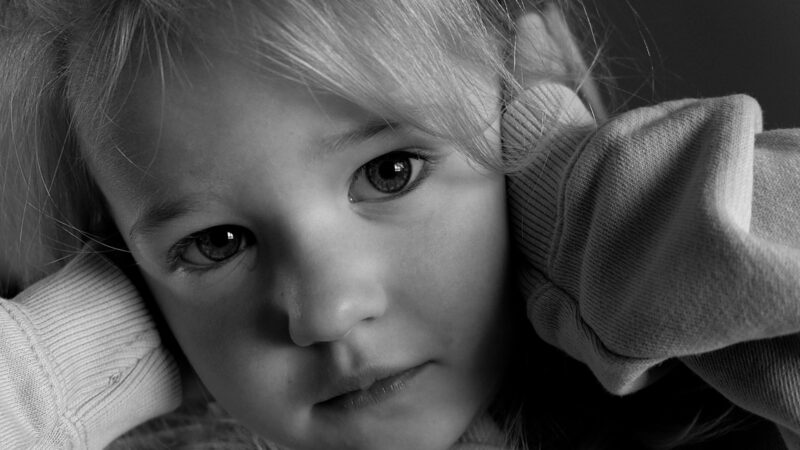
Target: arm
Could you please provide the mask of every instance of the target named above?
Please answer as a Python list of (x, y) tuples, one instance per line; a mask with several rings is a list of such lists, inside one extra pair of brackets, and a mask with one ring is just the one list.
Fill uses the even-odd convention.
[(698, 101), (672, 102), (623, 114), (598, 128), (573, 94), (565, 88), (549, 85), (532, 88), (507, 109), (503, 131), (506, 148), (535, 148), (532, 164), (509, 178), (509, 196), (514, 234), (522, 255), (522, 284), (530, 319), (540, 336), (588, 365), (607, 390), (619, 394), (630, 393), (648, 384), (663, 362), (681, 357), (687, 365), (737, 404), (774, 421), (794, 433), (800, 433), (800, 343), (796, 342), (800, 326), (800, 195), (800, 133), (789, 131), (761, 134), (761, 112), (754, 100), (741, 96)]
[(773, 339), (745, 342), (702, 355), (694, 355), (683, 358), (683, 362), (710, 384), (736, 403), (781, 425), (784, 436), (792, 449), (800, 447), (800, 334), (773, 333), (773, 327), (781, 329), (786, 322), (797, 329), (800, 300), (796, 290), (785, 290), (784, 283), (780, 283), (781, 271), (793, 286), (800, 277), (797, 261), (800, 257), (800, 205), (800, 130), (778, 130), (758, 134), (754, 141), (752, 218), (750, 225), (750, 238), (757, 241), (767, 255), (775, 255), (778, 264), (762, 266), (765, 276), (775, 278), (778, 282), (758, 293), (754, 293), (756, 299), (764, 299), (768, 309), (777, 298), (788, 304), (777, 304), (771, 311), (767, 310), (761, 322), (767, 337), (775, 335)]
[(158, 334), (134, 287), (119, 270), (97, 254), (88, 252), (77, 257), (60, 271), (24, 291), (12, 301), (0, 299), (0, 442), (8, 448), (102, 448), (119, 435), (143, 421), (171, 410), (179, 404), (181, 395), (178, 372), (170, 355), (161, 348)]

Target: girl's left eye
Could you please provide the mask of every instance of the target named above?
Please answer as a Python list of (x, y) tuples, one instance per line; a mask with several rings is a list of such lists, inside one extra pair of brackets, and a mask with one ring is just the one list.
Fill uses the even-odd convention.
[(404, 195), (417, 187), (430, 173), (433, 161), (424, 155), (407, 151), (396, 151), (381, 156), (366, 163), (357, 170), (352, 179), (349, 191), (349, 198), (352, 203), (385, 201)]
[(254, 243), (254, 237), (250, 232), (242, 227), (231, 225), (223, 225), (210, 228), (194, 233), (178, 242), (172, 250), (171, 260), (178, 264), (184, 263), (195, 268), (209, 268), (217, 266), (234, 257)]

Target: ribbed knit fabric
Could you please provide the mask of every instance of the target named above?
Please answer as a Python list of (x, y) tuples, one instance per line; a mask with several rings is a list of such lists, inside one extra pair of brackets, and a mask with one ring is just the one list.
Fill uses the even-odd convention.
[(12, 301), (0, 300), (0, 448), (102, 448), (113, 439), (139, 423), (177, 407), (181, 400), (180, 380), (174, 361), (160, 346), (159, 336), (136, 290), (122, 273), (102, 257), (88, 251), (70, 262), (64, 269), (29, 288)]
[(503, 145), (505, 153), (511, 153), (519, 166), (524, 168), (523, 172), (508, 177), (509, 198), (516, 203), (511, 219), (519, 233), (514, 237), (521, 243), (519, 247), (529, 261), (539, 267), (544, 267), (553, 242), (558, 216), (558, 206), (561, 184), (574, 161), (575, 150), (582, 146), (582, 142), (596, 127), (593, 119), (579, 98), (566, 87), (555, 85), (547, 85), (525, 91), (509, 108), (503, 118)]
[(756, 102), (745, 96), (671, 102), (622, 114), (597, 128), (574, 93), (561, 85), (535, 86), (508, 107), (503, 123), (504, 144), (511, 148), (526, 147), (536, 155), (524, 169), (509, 176), (508, 189), (513, 236), (522, 256), (520, 279), (531, 323), (542, 338), (587, 364), (610, 393), (627, 394), (648, 385), (659, 373), (659, 368), (680, 358), (699, 375), (735, 403), (780, 425), (789, 448), (796, 448), (800, 425), (800, 189), (800, 132), (795, 130), (761, 133), (761, 112)]

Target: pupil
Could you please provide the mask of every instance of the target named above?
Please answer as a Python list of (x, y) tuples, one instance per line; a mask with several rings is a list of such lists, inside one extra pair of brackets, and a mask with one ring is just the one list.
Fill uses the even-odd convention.
[(393, 162), (386, 162), (381, 165), (380, 171), (380, 175), (385, 178), (390, 178), (399, 174), (403, 171), (404, 167), (403, 163), (398, 161)]
[(210, 242), (212, 246), (221, 247), (226, 245), (230, 242), (234, 240), (234, 236), (232, 232), (228, 231), (218, 231), (210, 234)]
[(396, 193), (403, 189), (409, 181), (411, 176), (411, 167), (410, 160), (406, 157), (388, 157), (370, 164), (367, 168), (367, 178), (374, 188), (384, 193)]
[(200, 239), (198, 246), (199, 251), (207, 258), (214, 261), (222, 261), (234, 255), (239, 249), (240, 243), (240, 239), (236, 234), (229, 230), (223, 229), (212, 229), (205, 233)]

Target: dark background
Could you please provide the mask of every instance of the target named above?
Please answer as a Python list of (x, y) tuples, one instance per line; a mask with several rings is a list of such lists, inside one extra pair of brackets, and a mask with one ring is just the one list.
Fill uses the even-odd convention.
[(604, 31), (599, 37), (606, 37), (605, 62), (615, 81), (615, 105), (627, 108), (678, 98), (719, 96), (735, 93), (746, 93), (756, 98), (764, 110), (765, 128), (800, 127), (800, 0), (594, 0), (589, 6), (589, 15), (595, 17)]

